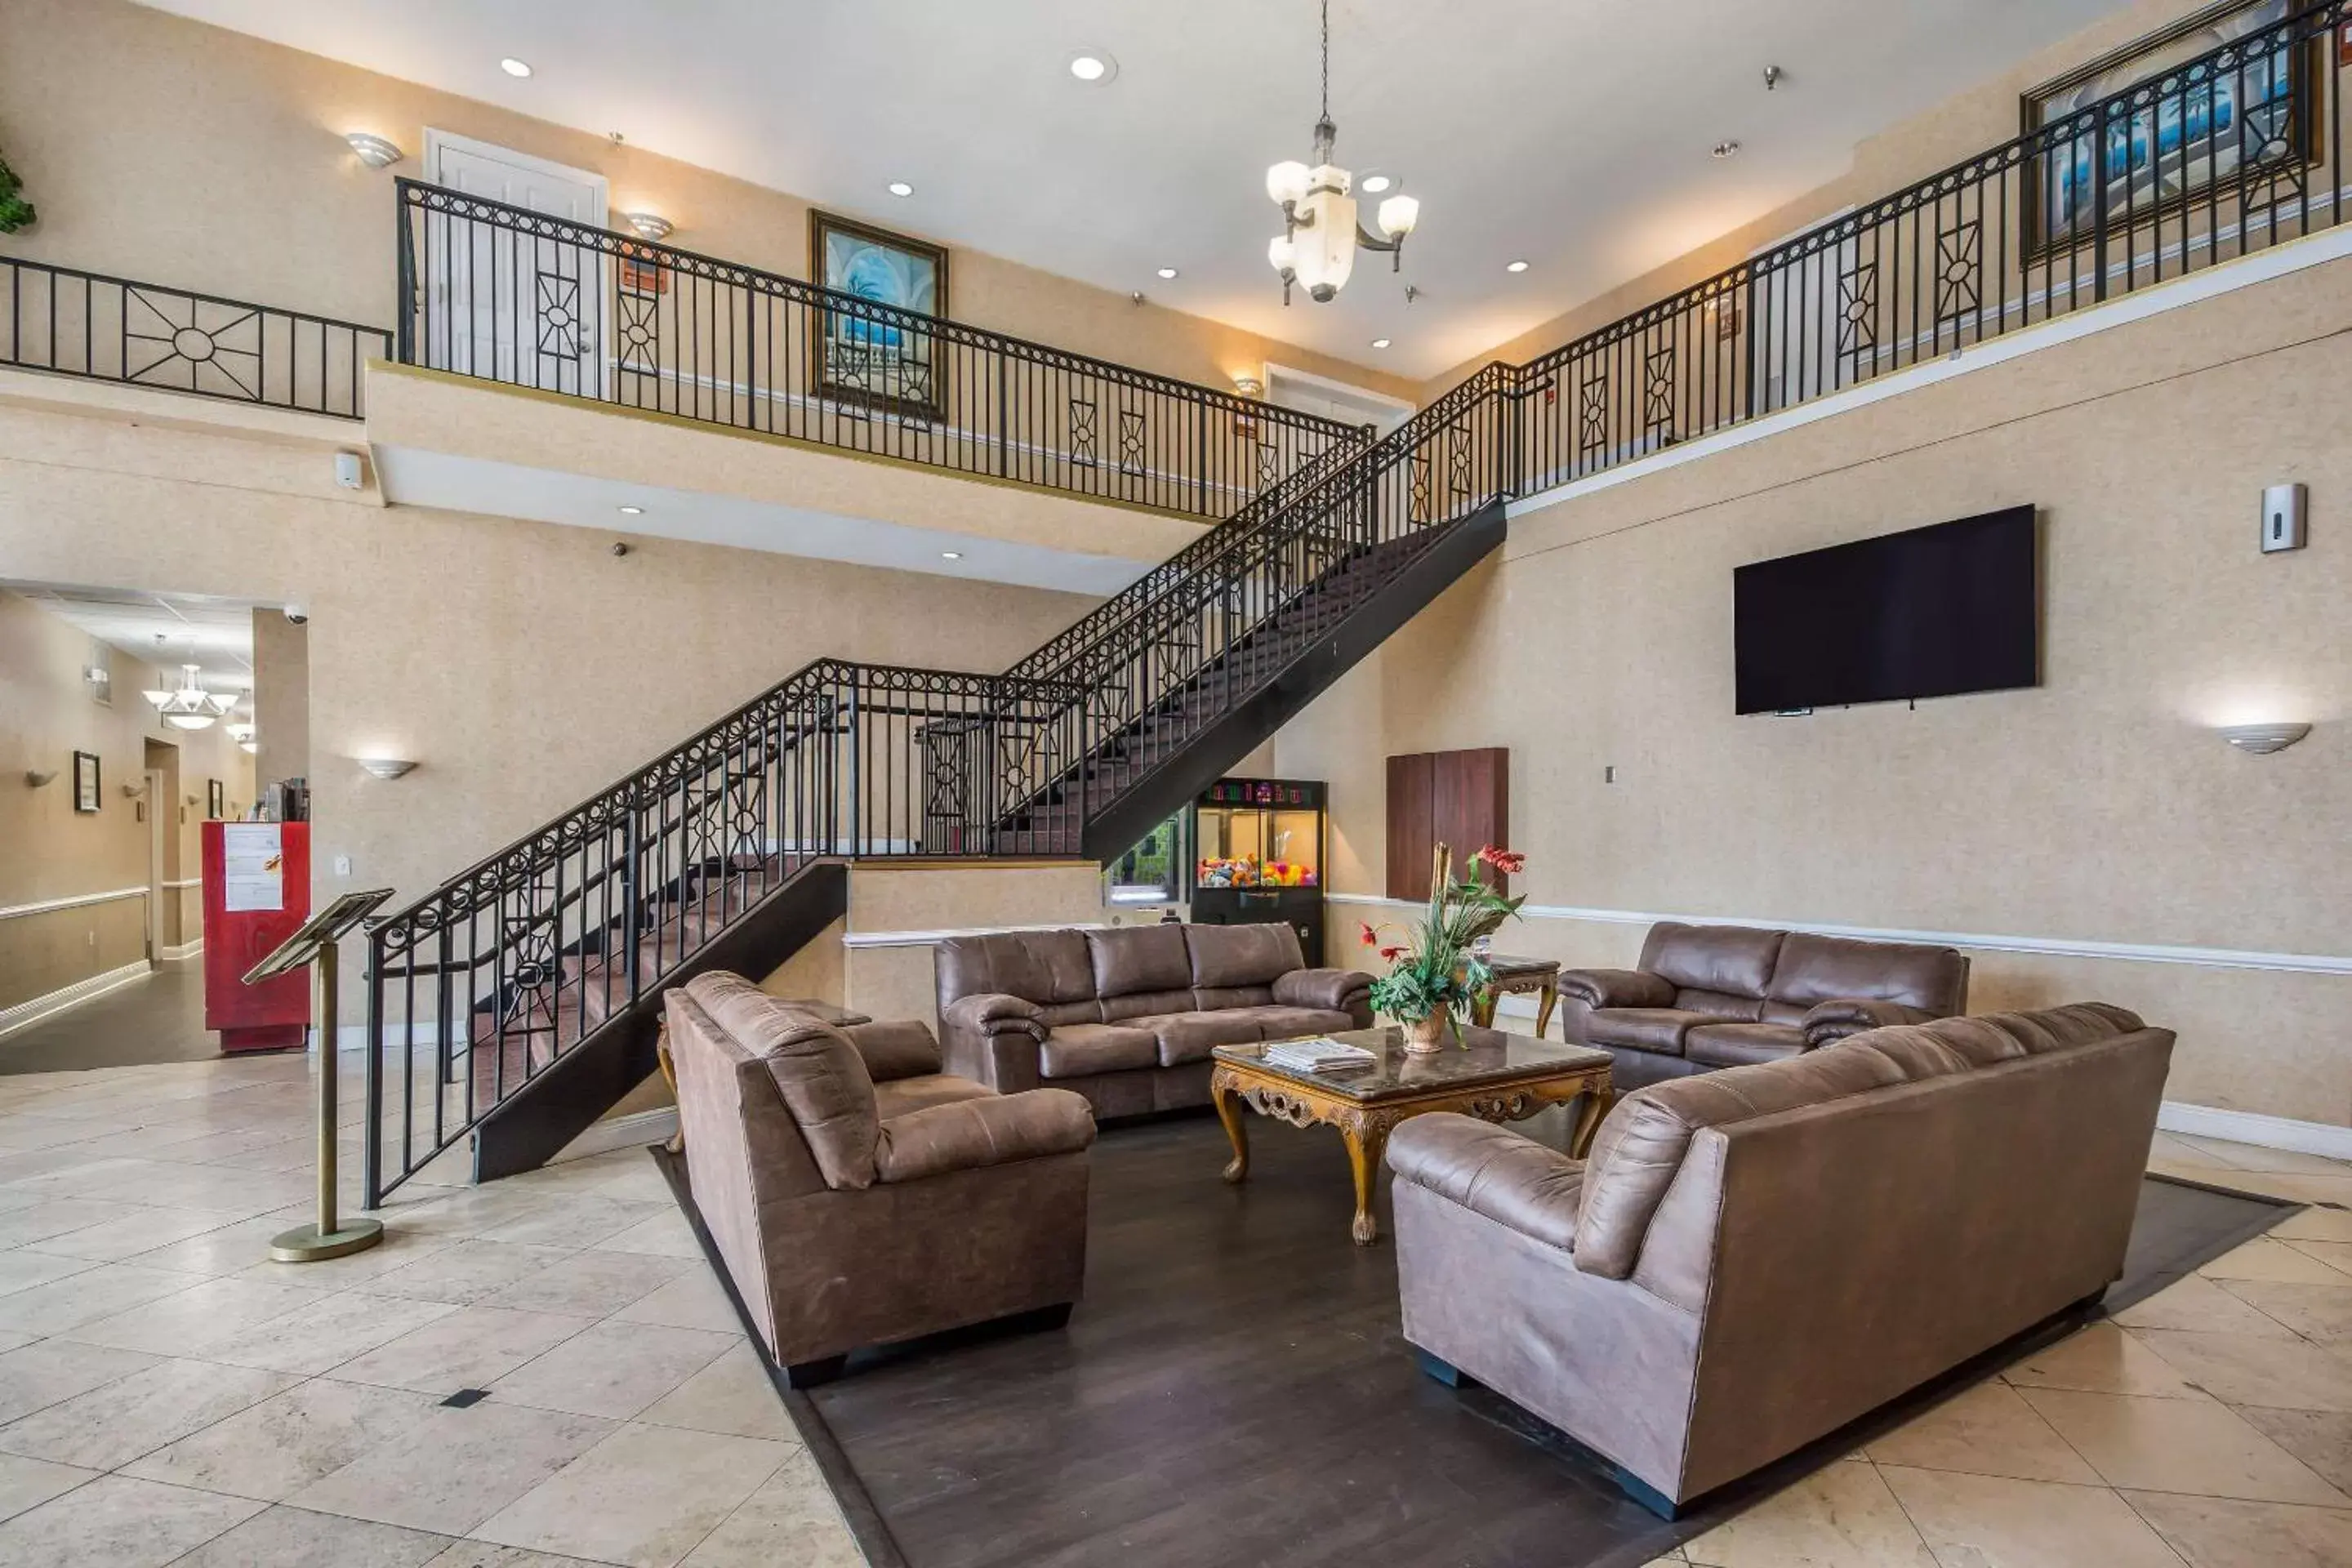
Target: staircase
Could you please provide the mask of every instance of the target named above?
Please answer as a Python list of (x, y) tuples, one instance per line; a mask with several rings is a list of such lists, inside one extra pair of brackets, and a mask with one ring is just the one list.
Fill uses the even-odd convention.
[(372, 930), (364, 1189), (371, 1205), (468, 1136), (478, 1181), (542, 1164), (652, 1071), (662, 993), (711, 968), (766, 974), (845, 912), (848, 863), (908, 858), (1113, 858), (1239, 760), (1503, 539), (1497, 441), (1486, 442), (1475, 485), (1432, 501), (1429, 457), (1493, 414), (1499, 371), (1380, 441), (1348, 440), (1304, 463), (1235, 514), (1001, 676), (817, 660), (643, 769), (467, 870)]

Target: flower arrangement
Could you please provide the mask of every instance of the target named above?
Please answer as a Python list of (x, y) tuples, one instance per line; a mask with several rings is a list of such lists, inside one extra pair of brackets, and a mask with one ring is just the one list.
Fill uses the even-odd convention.
[(1492, 846), (1482, 847), (1471, 858), (1473, 873), (1458, 881), (1453, 878), (1450, 847), (1441, 843), (1434, 849), (1429, 910), (1403, 942), (1384, 941), (1391, 927), (1361, 924), (1360, 941), (1393, 967), (1373, 982), (1370, 997), (1376, 1009), (1408, 1025), (1407, 1050), (1424, 1053), (1443, 1049), (1447, 1033), (1461, 1040), (1456, 1015), (1486, 994), (1493, 979), (1485, 958), (1475, 944), (1517, 915), (1525, 897), (1507, 897), (1476, 875), (1480, 865), (1505, 875), (1523, 869), (1525, 856)]

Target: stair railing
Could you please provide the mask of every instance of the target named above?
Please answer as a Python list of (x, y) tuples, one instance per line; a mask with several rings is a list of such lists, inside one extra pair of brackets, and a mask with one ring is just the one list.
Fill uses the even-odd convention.
[[(625, 780), (395, 914), (371, 936), (366, 1197), (372, 1205), (797, 874), (820, 858), (1082, 854), (1088, 823), (1279, 672), (1331, 616), (1495, 500), (1542, 491), (2341, 222), (2341, 119), (2331, 54), (2352, 0), (2331, 0), (2211, 51), (1781, 245), (1519, 367), (1489, 364), (1381, 440), (1303, 425), (1275, 471), (1237, 486), (1197, 460), (1185, 477), (1241, 503), (1226, 521), (1002, 676), (817, 661)], [(404, 282), (433, 268), (434, 226), (406, 226), (411, 213), (488, 225), (594, 261), (562, 263), (600, 290), (629, 262), (695, 279), (945, 343), (967, 331), (673, 251), (420, 187), (403, 187)], [(629, 363), (577, 354), (580, 395), (702, 396), (691, 336)], [(811, 417), (830, 394), (811, 384), (728, 383), (725, 418)], [(1265, 405), (1202, 397), (1219, 420), (1283, 419)], [(404, 359), (433, 331), (430, 301), (403, 318)], [(866, 426), (910, 431), (907, 408), (867, 404)], [(493, 348), (467, 374), (527, 373)], [(1044, 373), (1066, 356), (1003, 351)], [(388, 1105), (387, 1064), (397, 1065), (401, 1102)]]

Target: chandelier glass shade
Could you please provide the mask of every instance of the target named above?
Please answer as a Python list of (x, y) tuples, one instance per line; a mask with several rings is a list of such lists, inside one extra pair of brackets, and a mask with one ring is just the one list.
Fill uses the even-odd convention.
[(200, 666), (185, 663), (182, 685), (175, 689), (149, 689), (142, 694), (157, 710), (163, 723), (178, 729), (194, 731), (208, 728), (235, 707), (235, 697), (205, 691), (200, 683)]
[(1378, 234), (1366, 229), (1360, 221), (1350, 173), (1333, 162), (1337, 130), (1328, 111), (1328, 0), (1324, 0), (1322, 14), (1323, 109), (1314, 130), (1315, 165), (1293, 160), (1276, 163), (1267, 170), (1265, 186), (1267, 196), (1284, 210), (1285, 232), (1269, 242), (1268, 259), (1283, 280), (1285, 304), (1294, 285), (1303, 286), (1318, 303), (1329, 301), (1349, 282), (1358, 248), (1391, 253), (1393, 271), (1401, 268), (1401, 247), (1418, 224), (1419, 201), (1402, 194), (1387, 196), (1377, 208)]

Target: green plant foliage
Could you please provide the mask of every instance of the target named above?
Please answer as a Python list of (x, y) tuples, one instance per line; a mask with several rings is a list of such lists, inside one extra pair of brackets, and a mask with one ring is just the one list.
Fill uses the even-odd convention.
[(0, 233), (15, 233), (36, 222), (37, 213), (33, 205), (21, 197), (22, 182), (4, 160), (0, 158)]
[(1443, 1014), (1459, 1039), (1458, 1015), (1485, 994), (1493, 981), (1489, 966), (1472, 952), (1472, 944), (1517, 915), (1525, 897), (1505, 897), (1480, 878), (1481, 864), (1516, 871), (1520, 857), (1488, 846), (1472, 858), (1470, 875), (1458, 881), (1452, 877), (1450, 849), (1442, 844), (1434, 851), (1430, 904), (1403, 943), (1381, 947), (1376, 928), (1363, 926), (1363, 942), (1394, 962), (1390, 973), (1375, 979), (1370, 990), (1370, 1003), (1381, 1013), (1410, 1023)]

